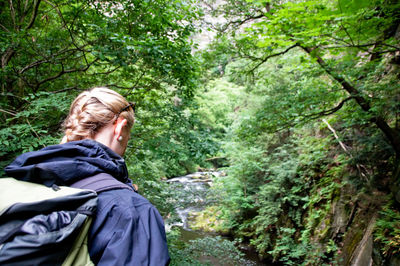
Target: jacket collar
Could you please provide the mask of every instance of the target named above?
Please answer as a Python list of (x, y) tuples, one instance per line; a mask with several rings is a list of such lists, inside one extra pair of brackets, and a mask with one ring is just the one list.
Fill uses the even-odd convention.
[(131, 183), (129, 179), (126, 165), (124, 159), (106, 146), (93, 140), (85, 140), (70, 142), (63, 144), (49, 146), (41, 150), (25, 153), (17, 157), (16, 160), (6, 167), (5, 171), (7, 175), (20, 180), (44, 184), (50, 186), (54, 184), (61, 185), (69, 185), (87, 177), (95, 175), (99, 173), (107, 173), (124, 183)]

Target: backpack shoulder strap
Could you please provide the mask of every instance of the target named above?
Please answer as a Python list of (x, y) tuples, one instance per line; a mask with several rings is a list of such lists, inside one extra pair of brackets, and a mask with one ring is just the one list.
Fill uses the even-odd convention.
[(134, 188), (130, 186), (119, 181), (109, 174), (105, 173), (102, 173), (95, 175), (78, 181), (69, 186), (75, 188), (88, 189), (93, 190), (98, 193), (114, 189), (128, 189), (134, 191)]

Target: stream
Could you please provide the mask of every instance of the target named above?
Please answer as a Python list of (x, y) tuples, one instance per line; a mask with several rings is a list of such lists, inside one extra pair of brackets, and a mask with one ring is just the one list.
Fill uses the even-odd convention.
[[(198, 172), (184, 176), (173, 178), (166, 181), (173, 188), (176, 210), (179, 217), (178, 219), (166, 221), (166, 229), (169, 230), (173, 227), (177, 227), (180, 231), (182, 241), (187, 242), (204, 238), (210, 236), (217, 236), (216, 234), (191, 229), (190, 217), (203, 210), (209, 205), (213, 204), (211, 197), (207, 197), (214, 178), (217, 178), (224, 174), (223, 172), (213, 171), (211, 172)], [(245, 255), (240, 265), (255, 266), (268, 265), (259, 261), (256, 252), (243, 246), (240, 251)], [(213, 261), (213, 265), (225, 265), (223, 261)], [(221, 239), (232, 241), (229, 238), (221, 236)]]

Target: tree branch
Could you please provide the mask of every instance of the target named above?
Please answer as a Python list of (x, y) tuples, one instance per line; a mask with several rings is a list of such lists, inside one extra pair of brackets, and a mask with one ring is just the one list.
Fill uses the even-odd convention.
[[(301, 116), (300, 120), (300, 124), (308, 121), (313, 120), (326, 116), (333, 114), (341, 109), (347, 101), (348, 101), (355, 98), (351, 96), (341, 101), (338, 105), (333, 108), (316, 113), (312, 114), (308, 114)], [(294, 120), (290, 120), (281, 125), (276, 131), (277, 132), (287, 129), (287, 128), (295, 126)]]
[(17, 114), (17, 113), (11, 111), (3, 110), (5, 109), (0, 109), (0, 113), (1, 112), (14, 116), (18, 115)]
[(112, 87), (125, 90), (131, 90), (138, 89), (134, 86), (137, 85), (138, 84), (133, 85), (133, 86), (127, 87), (115, 84), (107, 84), (104, 86), (108, 87)]
[(351, 155), (345, 144), (341, 141), (336, 132), (331, 126), (326, 119), (322, 119), (322, 121), (326, 124), (328, 128), (333, 134), (336, 140), (337, 140), (344, 151), (351, 156)]
[[(367, 52), (370, 54), (382, 54), (392, 52), (400, 51), (400, 47), (395, 46), (393, 45), (382, 43), (370, 43), (366, 44), (361, 44), (355, 45), (349, 44), (345, 45), (329, 46), (320, 46), (319, 48), (324, 49), (328, 49), (347, 48), (358, 48), (363, 51)], [(378, 47), (378, 45), (381, 46), (386, 46), (394, 49), (395, 50), (390, 50), (376, 51), (376, 47)], [(372, 53), (370, 50), (366, 49), (361, 49), (364, 48), (370, 47), (373, 46), (377, 46), (373, 49)]]
[(54, 54), (52, 54), (49, 56), (45, 56), (45, 59), (39, 60), (28, 65), (19, 70), (18, 73), (21, 74), (33, 67), (40, 65), (44, 63), (48, 63), (53, 62), (56, 60), (61, 60), (68, 59), (68, 57), (55, 59), (55, 57), (56, 57), (65, 53), (72, 53), (78, 51), (84, 51), (84, 47), (87, 45), (83, 45), (85, 46), (80, 47), (77, 49), (64, 49)]
[(7, 49), (3, 55), (1, 59), (1, 68), (4, 68), (8, 63), (14, 54), (15, 52), (14, 48), (11, 47), (7, 48)]
[(22, 74), (29, 69), (44, 63), (48, 63), (51, 61), (47, 60), (43, 59), (44, 60), (40, 60), (32, 63), (26, 66), (17, 72), (20, 74)]
[[(26, 121), (29, 126), (31, 130), (39, 140), (40, 142), (41, 140), (41, 139), (39, 135), (35, 130), (30, 123), (28, 119), (26, 119)], [(42, 143), (43, 148), (45, 147), (44, 143), (43, 145)]]
[(37, 83), (35, 87), (36, 89), (36, 90), (43, 84), (50, 81), (58, 78), (65, 74), (69, 73), (78, 72), (83, 72), (87, 71), (90, 67), (92, 65), (100, 59), (97, 58), (91, 62), (87, 64), (87, 66), (83, 68), (64, 70), (64, 65), (61, 63), (62, 70), (60, 72), (53, 76), (47, 78)]
[[(29, 0), (25, 0), (25, 3), (23, 9), (21, 13), (22, 13), (19, 20), (20, 25), (22, 25), (23, 21), (24, 21), (27, 14), (30, 8), (28, 8)], [(21, 10), (20, 4), (20, 0), (18, 2), (18, 7), (19, 5), (18, 9)]]
[(37, 16), (38, 10), (41, 0), (35, 0), (34, 3), (34, 5), (31, 18), (29, 23), (26, 28), (26, 29), (30, 29), (33, 25), (35, 21)]
[[(1, 68), (4, 68), (8, 63), (11, 59), (15, 53), (15, 49), (13, 48), (13, 44), (11, 44), (11, 46), (6, 50), (2, 56), (1, 61)], [(26, 28), (26, 29), (30, 29), (32, 27), (37, 16), (37, 14), (40, 3), (41, 0), (35, 0), (34, 5), (35, 5), (33, 9), (32, 16), (30, 21)], [(19, 32), (19, 27), (16, 23), (15, 11), (12, 0), (9, 0), (11, 16), (14, 26), (15, 30)], [(4, 26), (1, 27), (4, 28)]]
[[(68, 26), (60, 9), (57, 4), (54, 4), (47, 0), (43, 0), (48, 4), (51, 5), (56, 11), (60, 18), (63, 23), (63, 27), (66, 28), (69, 34), (73, 45), (79, 50), (80, 48), (78, 44), (76, 43), (75, 38), (71, 30)], [(76, 15), (72, 23), (71, 24), (71, 28), (72, 28), (75, 21), (77, 17)]]
[(108, 84), (105, 86), (109, 87), (113, 87), (126, 90), (132, 90), (136, 89), (138, 84), (139, 84), (139, 82), (144, 75), (145, 75), (146, 71), (144, 69), (133, 85), (129, 87), (126, 87), (114, 84)]
[(260, 14), (255, 16), (250, 16), (240, 20), (232, 21), (228, 22), (228, 23), (223, 25), (223, 27), (219, 29), (215, 28), (216, 30), (220, 32), (224, 32), (232, 25), (236, 25), (237, 27), (242, 25), (249, 21), (257, 19), (264, 17), (264, 14)]
[(14, 29), (18, 30), (16, 23), (15, 12), (14, 6), (13, 5), (13, 1), (11, 0), (9, 0), (10, 8), (10, 13), (14, 27)]
[[(349, 38), (352, 45), (354, 45), (354, 42), (351, 36), (344, 25), (343, 26), (343, 22), (344, 21), (340, 20), (340, 26), (344, 31)], [(342, 2), (338, 1), (339, 8), (341, 13), (343, 13), (341, 3)]]
[(342, 77), (333, 72), (323, 59), (320, 56), (313, 52), (314, 49), (308, 48), (309, 47), (300, 46), (304, 51), (312, 57), (316, 59), (317, 59), (318, 64), (323, 68), (325, 72), (335, 80), (340, 83), (345, 90), (352, 96), (354, 97), (354, 98), (364, 111), (368, 112), (371, 108), (369, 104), (360, 94), (357, 90), (356, 88), (355, 88)]
[(28, 5), (30, 1), (29, 0), (25, 0), (24, 11), (25, 12), (29, 11), (28, 10)]
[(289, 47), (283, 51), (281, 51), (281, 52), (269, 55), (262, 59), (261, 58), (261, 62), (260, 62), (249, 71), (250, 72), (252, 72), (259, 67), (264, 63), (270, 59), (271, 58), (276, 57), (282, 55), (286, 53), (292, 49), (299, 46), (297, 43)]
[(9, 31), (4, 25), (0, 24), (0, 26), (4, 31), (9, 32)]
[(44, 2), (53, 7), (56, 11), (64, 24), (63, 27), (66, 27), (66, 23), (60, 10), (56, 4), (54, 4), (47, 0), (44, 0)]
[[(340, 139), (336, 132), (326, 119), (322, 119), (322, 121), (326, 124), (328, 128), (333, 134), (335, 138), (339, 143), (339, 144), (345, 152), (346, 153), (351, 157), (349, 158), (353, 158), (352, 154), (350, 152), (347, 148), (346, 146)], [(368, 178), (366, 172), (366, 167), (362, 165), (358, 164), (356, 164), (356, 168), (357, 168), (361, 176), (367, 181), (368, 181)], [(364, 168), (365, 172), (363, 170)]]
[[(332, 78), (340, 84), (344, 90), (350, 94), (356, 101), (363, 111), (370, 113), (371, 107), (368, 101), (363, 97), (361, 95), (359, 91), (342, 77), (334, 72), (322, 58), (315, 52), (313, 52), (314, 49), (308, 47), (300, 46), (307, 54), (316, 59), (321, 68)], [(384, 118), (378, 115), (376, 115), (369, 120), (374, 123), (383, 132), (389, 141), (395, 151), (397, 156), (400, 157), (400, 133), (396, 130), (391, 128)]]
[(74, 87), (70, 87), (62, 89), (56, 91), (52, 91), (48, 93), (54, 94), (61, 93), (66, 91), (75, 90), (83, 90), (79, 88), (76, 86), (72, 86)]
[(308, 118), (314, 119), (333, 114), (341, 109), (347, 101), (354, 99), (354, 97), (352, 96), (349, 97), (341, 101), (338, 105), (331, 109), (322, 111), (314, 114), (310, 114), (303, 117)]

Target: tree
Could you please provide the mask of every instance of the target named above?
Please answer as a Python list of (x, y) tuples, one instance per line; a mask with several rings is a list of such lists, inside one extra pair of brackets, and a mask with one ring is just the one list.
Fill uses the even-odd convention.
[(80, 90), (101, 85), (116, 89), (130, 100), (136, 101), (139, 107), (147, 105), (140, 103), (155, 101), (164, 96), (190, 99), (196, 86), (197, 64), (191, 53), (191, 42), (189, 38), (196, 29), (188, 22), (195, 20), (201, 13), (191, 1), (139, 1), (135, 0), (123, 1), (24, 0), (0, 1), (0, 78), (1, 94), (0, 109), (1, 115), (0, 142), (3, 146), (1, 154), (3, 164), (18, 153), (58, 142), (59, 135), (57, 130), (68, 109), (68, 105)]
[(140, 1), (71, 1), (67, 0), (49, 1), (18, 1), (3, 2), (0, 15), (1, 39), (1, 76), (2, 96), (13, 102), (17, 99), (10, 98), (41, 90), (56, 91), (85, 87), (100, 83), (111, 87), (127, 89), (131, 92), (150, 90), (158, 87), (164, 82), (190, 88), (193, 81), (192, 75), (195, 65), (190, 54), (191, 48), (188, 39), (194, 29), (188, 22), (196, 17), (196, 10), (188, 4), (178, 1), (167, 4), (163, 1), (144, 2)]
[[(227, 1), (226, 5), (221, 6), (219, 11), (226, 15), (228, 22), (218, 26), (221, 31), (230, 33), (229, 37), (225, 34), (223, 38), (229, 38), (229, 48), (234, 58), (246, 59), (248, 63), (244, 71), (254, 77), (260, 77), (260, 67), (272, 58), (281, 56), (291, 51), (302, 52), (304, 56), (301, 63), (303, 66), (317, 64), (321, 70), (319, 75), (326, 85), (332, 87), (339, 86), (343, 92), (330, 107), (323, 106), (316, 109), (310, 107), (303, 109), (303, 113), (298, 113), (297, 120), (309, 120), (335, 113), (351, 101), (355, 102), (363, 113), (365, 120), (375, 124), (383, 133), (399, 158), (400, 152), (400, 135), (397, 123), (398, 107), (397, 101), (398, 87), (394, 85), (398, 82), (398, 58), (396, 54), (400, 51), (399, 42), (399, 1), (356, 1), (352, 2), (338, 1), (308, 1)], [(289, 115), (290, 119), (284, 122), (293, 122), (294, 118)], [(330, 94), (338, 94), (333, 89)], [(319, 102), (326, 103), (322, 97)]]

